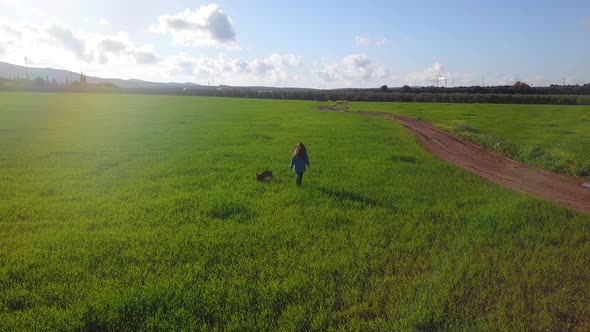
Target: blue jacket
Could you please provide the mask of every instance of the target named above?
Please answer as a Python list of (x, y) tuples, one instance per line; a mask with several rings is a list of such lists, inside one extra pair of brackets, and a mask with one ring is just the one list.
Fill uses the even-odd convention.
[(296, 172), (305, 172), (306, 168), (306, 164), (308, 168), (310, 166), (308, 158), (301, 158), (294, 156), (293, 157), (291, 163), (290, 168), (294, 168), (295, 173)]

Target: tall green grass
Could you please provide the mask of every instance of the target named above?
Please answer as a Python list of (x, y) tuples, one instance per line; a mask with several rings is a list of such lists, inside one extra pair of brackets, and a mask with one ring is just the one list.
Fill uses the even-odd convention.
[[(311, 110), (312, 102), (156, 96), (0, 93), (0, 330), (304, 330), (308, 329), (407, 330), (459, 329), (472, 330), (546, 330), (589, 329), (590, 218), (498, 187), (432, 157), (417, 144), (413, 135), (395, 122), (345, 113), (322, 113)], [(312, 168), (304, 175), (302, 188), (296, 188), (294, 174), (288, 169), (291, 149), (302, 140), (308, 146)], [(265, 183), (255, 182), (255, 172), (272, 169), (275, 178)]]

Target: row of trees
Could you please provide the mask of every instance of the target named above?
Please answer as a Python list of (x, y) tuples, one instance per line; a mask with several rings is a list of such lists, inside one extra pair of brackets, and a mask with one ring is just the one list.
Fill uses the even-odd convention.
[(183, 94), (203, 96), (235, 97), (252, 98), (310, 100), (320, 101), (339, 100), (381, 102), (421, 102), (444, 103), (491, 103), (514, 104), (549, 104), (572, 105), (590, 105), (590, 95), (552, 95), (530, 94), (490, 94), (468, 93), (433, 93), (429, 92), (411, 93), (392, 92), (384, 93), (376, 91), (366, 90), (349, 91), (345, 90), (308, 90), (304, 91), (290, 90), (259, 91), (248, 89), (230, 89), (222, 90), (197, 89), (193, 90), (183, 91)]
[(0, 77), (0, 86), (9, 87), (14, 87), (24, 89), (32, 89), (39, 90), (40, 88), (49, 89), (58, 89), (71, 88), (75, 89), (84, 88), (118, 88), (114, 83), (96, 83), (92, 84), (88, 82), (86, 74), (85, 75), (82, 71), (79, 76), (79, 80), (75, 80), (68, 75), (65, 78), (65, 83), (56, 82), (55, 77), (50, 80), (48, 76), (44, 78), (39, 76), (31, 80), (27, 77), (20, 77), (19, 75), (11, 76), (11, 75), (7, 78)]
[[(51, 81), (47, 75), (45, 78), (38, 76), (33, 79), (29, 79), (29, 75), (22, 77), (19, 75), (10, 76), (7, 78), (0, 78), (0, 83), (12, 85), (29, 85), (46, 86), (44, 85), (59, 86), (63, 84), (57, 82), (55, 78), (52, 78)], [(82, 71), (79, 76), (79, 80), (70, 79), (71, 75), (65, 75), (65, 86), (79, 86), (87, 84), (87, 76)]]
[[(504, 87), (486, 87), (486, 93), (479, 93), (477, 87), (446, 89), (448, 88), (414, 88), (406, 87), (391, 89), (386, 86), (376, 89), (346, 89), (338, 90), (286, 89), (271, 88), (267, 90), (245, 87), (212, 87), (190, 88), (167, 87), (159, 88), (119, 88), (111, 83), (101, 84), (87, 84), (85, 75), (81, 74), (80, 80), (64, 85), (47, 84), (47, 80), (36, 80), (25, 85), (12, 85), (0, 84), (0, 88), (12, 90), (55, 91), (75, 92), (79, 91), (90, 92), (110, 92), (127, 93), (207, 96), (246, 98), (284, 99), (326, 101), (342, 100), (380, 102), (421, 102), (444, 103), (491, 103), (514, 104), (549, 104), (572, 105), (590, 105), (590, 95), (581, 94), (577, 95), (565, 93), (561, 94), (541, 94), (519, 93), (532, 88), (524, 83), (511, 87), (521, 92), (517, 93), (489, 93), (495, 89), (502, 92)], [(585, 84), (582, 88), (590, 88), (590, 84)]]
[(388, 93), (448, 93), (488, 94), (527, 94), (550, 95), (590, 95), (590, 83), (582, 85), (553, 85), (546, 87), (533, 87), (526, 83), (519, 81), (512, 85), (496, 86), (484, 86), (456, 87), (451, 88), (439, 87), (416, 87), (404, 86), (400, 88), (389, 88), (385, 85), (376, 91)]
[(41, 77), (36, 77), (32, 80), (31, 80), (27, 77), (21, 77), (17, 75), (15, 76), (10, 76), (7, 78), (0, 78), (0, 83), (6, 84), (19, 85), (25, 85), (30, 84), (43, 85), (50, 84), (55, 86), (59, 85), (58, 84), (55, 79), (50, 80), (47, 76), (45, 78)]

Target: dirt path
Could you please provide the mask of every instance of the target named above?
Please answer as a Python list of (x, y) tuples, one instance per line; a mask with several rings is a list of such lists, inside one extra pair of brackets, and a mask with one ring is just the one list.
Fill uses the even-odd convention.
[(583, 187), (580, 181), (526, 165), (485, 149), (477, 145), (460, 139), (436, 128), (426, 122), (413, 118), (403, 116), (380, 113), (361, 112), (362, 115), (386, 118), (396, 120), (416, 134), (424, 147), (438, 157), (477, 175), (504, 186), (577, 211), (590, 214), (590, 188)]

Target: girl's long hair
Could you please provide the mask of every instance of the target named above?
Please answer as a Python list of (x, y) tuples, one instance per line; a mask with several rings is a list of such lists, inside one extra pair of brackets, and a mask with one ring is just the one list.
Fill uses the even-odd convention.
[(307, 149), (303, 143), (300, 143), (295, 147), (293, 155), (294, 156), (299, 158), (308, 159)]

